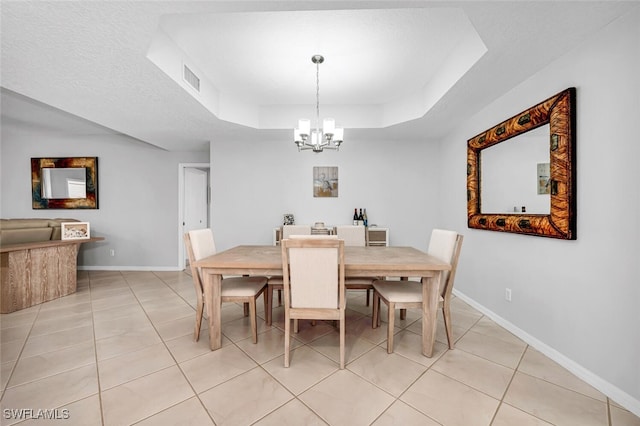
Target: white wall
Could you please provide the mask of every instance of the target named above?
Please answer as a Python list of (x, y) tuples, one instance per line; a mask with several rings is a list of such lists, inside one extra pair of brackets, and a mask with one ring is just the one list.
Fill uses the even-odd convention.
[[(466, 198), (460, 188), (465, 186), (466, 140), (507, 118), (570, 86), (577, 87), (577, 241), (571, 241), (467, 229), (456, 284), (457, 290), (543, 344), (548, 352), (553, 352), (582, 373), (640, 416), (640, 200), (638, 162), (640, 151), (636, 124), (640, 111), (640, 14), (637, 8), (634, 13), (610, 25), (595, 37), (553, 63), (464, 123), (440, 144), (443, 175), (440, 217), (443, 226), (460, 229), (466, 225)], [(512, 288), (513, 302), (504, 300), (505, 287)]]
[[(259, 141), (251, 145), (217, 142), (211, 143), (212, 223), (218, 249), (224, 249), (237, 244), (272, 244), (272, 229), (281, 225), (284, 213), (294, 213), (296, 224), (311, 224), (321, 221), (328, 225), (351, 224), (354, 208), (367, 208), (369, 223), (389, 227), (391, 244), (406, 245), (426, 249), (430, 231), (436, 224), (440, 166), (438, 158), (437, 144), (420, 142), (374, 141), (350, 140), (346, 130), (344, 143), (339, 152), (331, 151), (315, 154), (309, 151), (299, 152), (291, 140)], [(313, 166), (339, 166), (339, 196), (335, 198), (313, 198)]]
[[(74, 218), (91, 223), (91, 235), (105, 237), (105, 242), (83, 244), (78, 259), (80, 268), (91, 269), (177, 269), (178, 261), (178, 162), (209, 162), (208, 152), (191, 153), (168, 152), (134, 140), (122, 135), (108, 135), (101, 129), (93, 135), (55, 132), (37, 129), (19, 124), (3, 123), (1, 147), (1, 177), (0, 214), (1, 218), (57, 217)], [(99, 210), (32, 210), (31, 202), (30, 157), (65, 157), (70, 156), (98, 156), (98, 186)], [(109, 255), (110, 249), (115, 249), (115, 257)], [(54, 110), (53, 114), (63, 114)]]

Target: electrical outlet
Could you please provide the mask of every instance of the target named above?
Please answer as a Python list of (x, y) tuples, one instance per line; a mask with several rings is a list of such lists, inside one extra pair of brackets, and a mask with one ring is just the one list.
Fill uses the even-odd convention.
[(115, 255), (115, 249), (110, 249), (110, 256), (114, 257)]
[(512, 290), (509, 288), (505, 288), (505, 300), (511, 302), (512, 298)]

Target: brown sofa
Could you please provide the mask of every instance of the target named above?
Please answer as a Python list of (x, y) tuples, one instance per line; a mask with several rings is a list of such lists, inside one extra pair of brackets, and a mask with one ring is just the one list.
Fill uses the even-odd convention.
[(49, 219), (42, 219), (34, 218), (32, 219), (0, 219), (0, 245), (5, 246), (17, 244), (30, 243), (53, 240), (61, 240), (61, 222), (77, 222), (77, 219), (67, 219), (63, 218)]

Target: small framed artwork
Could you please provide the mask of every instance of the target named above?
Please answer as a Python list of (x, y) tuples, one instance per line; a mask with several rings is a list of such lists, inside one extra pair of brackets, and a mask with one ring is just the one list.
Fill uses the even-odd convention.
[(61, 239), (63, 240), (90, 239), (90, 226), (89, 222), (62, 222), (61, 225)]
[(330, 167), (313, 167), (313, 193), (314, 197), (338, 197), (338, 166), (332, 166)]

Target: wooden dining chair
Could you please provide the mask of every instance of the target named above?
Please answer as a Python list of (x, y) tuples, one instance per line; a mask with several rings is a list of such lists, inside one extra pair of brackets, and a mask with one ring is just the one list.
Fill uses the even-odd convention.
[[(204, 309), (203, 279), (200, 269), (194, 266), (195, 262), (216, 253), (212, 229), (192, 230), (184, 234), (184, 240), (187, 252), (197, 298), (196, 317), (194, 336), (195, 341), (199, 341), (200, 331)], [(248, 277), (237, 277), (223, 278), (221, 292), (221, 302), (238, 302), (243, 304), (245, 317), (250, 315), (253, 343), (257, 343), (257, 327), (256, 300), (265, 290), (267, 286), (267, 278), (258, 276)], [(267, 307), (266, 294), (264, 299), (265, 311)]]
[[(340, 225), (335, 227), (337, 237), (345, 241), (345, 246), (357, 246), (362, 247), (366, 246), (366, 229), (364, 226), (348, 225)], [(345, 286), (347, 290), (366, 290), (366, 306), (369, 306), (370, 302), (370, 293), (373, 289), (373, 282), (381, 277), (351, 277), (347, 276), (345, 279)]]
[(290, 346), (291, 320), (294, 320), (294, 333), (298, 331), (298, 320), (302, 319), (319, 320), (334, 320), (339, 322), (340, 344), (340, 370), (345, 368), (345, 308), (346, 304), (345, 291), (344, 242), (335, 236), (326, 236), (294, 236), (281, 242), (284, 289), (285, 319), (285, 338), (284, 367), (290, 367)]
[[(267, 325), (272, 325), (273, 295), (275, 289), (278, 293), (278, 301), (280, 306), (282, 302), (283, 277), (279, 275), (269, 277), (268, 281), (267, 296), (267, 312), (265, 312), (266, 321)], [(281, 231), (281, 241), (288, 238), (293, 235), (311, 235), (311, 225), (283, 225)]]
[[(422, 283), (408, 280), (395, 281), (389, 280), (376, 280), (373, 284), (374, 289), (372, 327), (377, 328), (381, 323), (379, 313), (381, 300), (388, 306), (387, 350), (389, 354), (393, 352), (393, 344), (395, 309), (418, 308), (422, 309), (423, 299)], [(454, 231), (433, 229), (428, 249), (428, 254), (450, 263), (451, 271), (443, 271), (439, 291), (439, 308), (442, 308), (448, 344), (450, 349), (454, 348), (450, 308), (450, 301), (461, 248), (463, 240), (463, 236)]]

